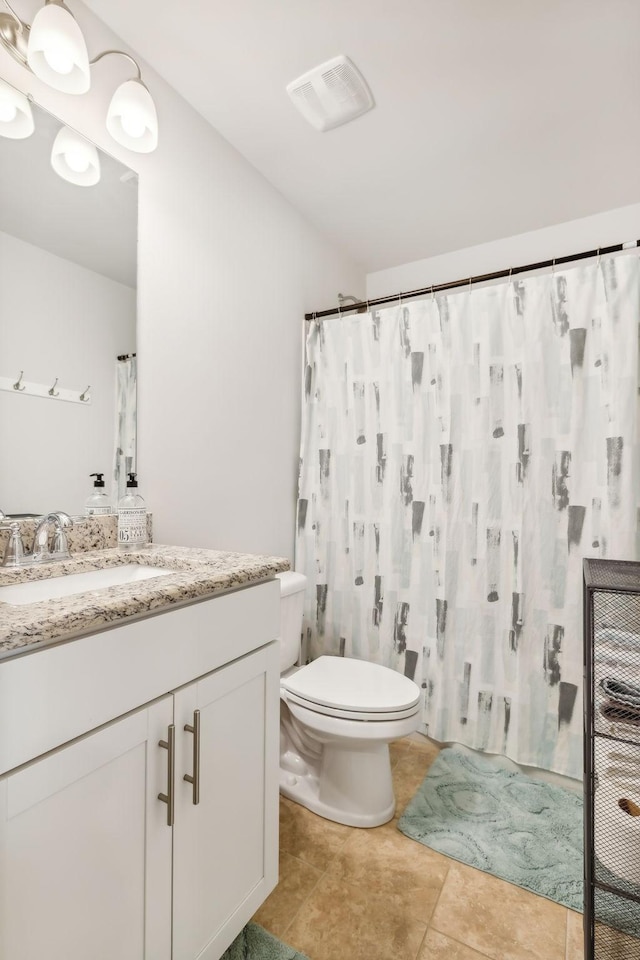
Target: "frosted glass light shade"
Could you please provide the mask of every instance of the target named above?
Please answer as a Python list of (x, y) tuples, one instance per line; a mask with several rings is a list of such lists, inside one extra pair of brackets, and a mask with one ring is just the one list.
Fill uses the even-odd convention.
[(72, 13), (61, 3), (56, 1), (45, 4), (37, 13), (30, 28), (27, 52), (28, 65), (36, 76), (52, 87), (63, 92), (74, 94), (82, 94), (90, 89), (90, 69), (87, 48), (83, 35)]
[(23, 139), (29, 137), (34, 132), (34, 121), (30, 104), (26, 96), (0, 79), (0, 136), (12, 139)]
[(149, 153), (156, 149), (158, 141), (158, 120), (154, 102), (146, 86), (137, 78), (125, 82), (116, 89), (109, 106), (106, 121), (107, 130), (116, 141), (130, 150), (141, 153)]
[(56, 136), (52, 147), (51, 162), (53, 168), (58, 175), (72, 184), (84, 186), (92, 186), (100, 181), (100, 163), (96, 147), (68, 127), (62, 127)]

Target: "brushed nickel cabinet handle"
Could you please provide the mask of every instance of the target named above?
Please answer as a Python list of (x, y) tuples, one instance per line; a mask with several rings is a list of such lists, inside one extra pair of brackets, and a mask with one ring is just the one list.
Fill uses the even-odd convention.
[(167, 804), (167, 825), (171, 827), (174, 825), (174, 807), (175, 803), (174, 798), (175, 760), (175, 724), (169, 724), (167, 739), (158, 741), (160, 747), (167, 749), (168, 753), (167, 762), (167, 793), (158, 793), (158, 799)]
[(183, 780), (193, 785), (192, 798), (192, 803), (195, 805), (199, 804), (200, 784), (200, 710), (196, 709), (193, 715), (193, 725), (189, 724), (184, 724), (184, 730), (193, 734), (193, 775), (184, 774)]

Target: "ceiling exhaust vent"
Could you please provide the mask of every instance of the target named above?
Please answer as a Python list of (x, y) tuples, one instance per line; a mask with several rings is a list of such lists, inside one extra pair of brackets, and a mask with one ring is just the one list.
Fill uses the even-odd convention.
[(318, 130), (326, 131), (356, 118), (371, 109), (375, 104), (370, 90), (362, 75), (348, 57), (341, 55), (320, 65), (288, 84), (286, 89), (293, 102), (305, 118)]

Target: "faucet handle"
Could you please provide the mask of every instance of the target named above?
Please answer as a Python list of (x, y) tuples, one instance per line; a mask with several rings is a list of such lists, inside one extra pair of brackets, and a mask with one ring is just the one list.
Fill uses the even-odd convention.
[(74, 522), (68, 514), (62, 511), (58, 511), (50, 515), (54, 525), (53, 541), (50, 554), (52, 559), (68, 559), (70, 556), (66, 532), (65, 529), (74, 525)]
[(24, 561), (24, 557), (25, 553), (20, 531), (20, 525), (16, 521), (8, 524), (0, 526), (0, 529), (9, 529), (10, 535), (4, 553), (2, 564), (3, 567), (19, 567)]

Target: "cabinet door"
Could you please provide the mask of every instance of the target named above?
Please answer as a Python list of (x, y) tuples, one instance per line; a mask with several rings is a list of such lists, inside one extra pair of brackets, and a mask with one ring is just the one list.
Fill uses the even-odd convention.
[(0, 780), (0, 957), (4, 960), (166, 960), (170, 959), (171, 875), (171, 828), (167, 826), (167, 806), (156, 798), (167, 790), (167, 751), (158, 746), (173, 718), (173, 697), (166, 698), (25, 766)]
[[(176, 692), (175, 710), (177, 748), (173, 894), (174, 911), (173, 960), (217, 960), (277, 883), (278, 831), (279, 660), (277, 644), (271, 644)], [(185, 724), (194, 726), (194, 711), (199, 710), (200, 742), (200, 779), (199, 804), (194, 804), (193, 785), (182, 778), (193, 774), (193, 735), (184, 729)]]

